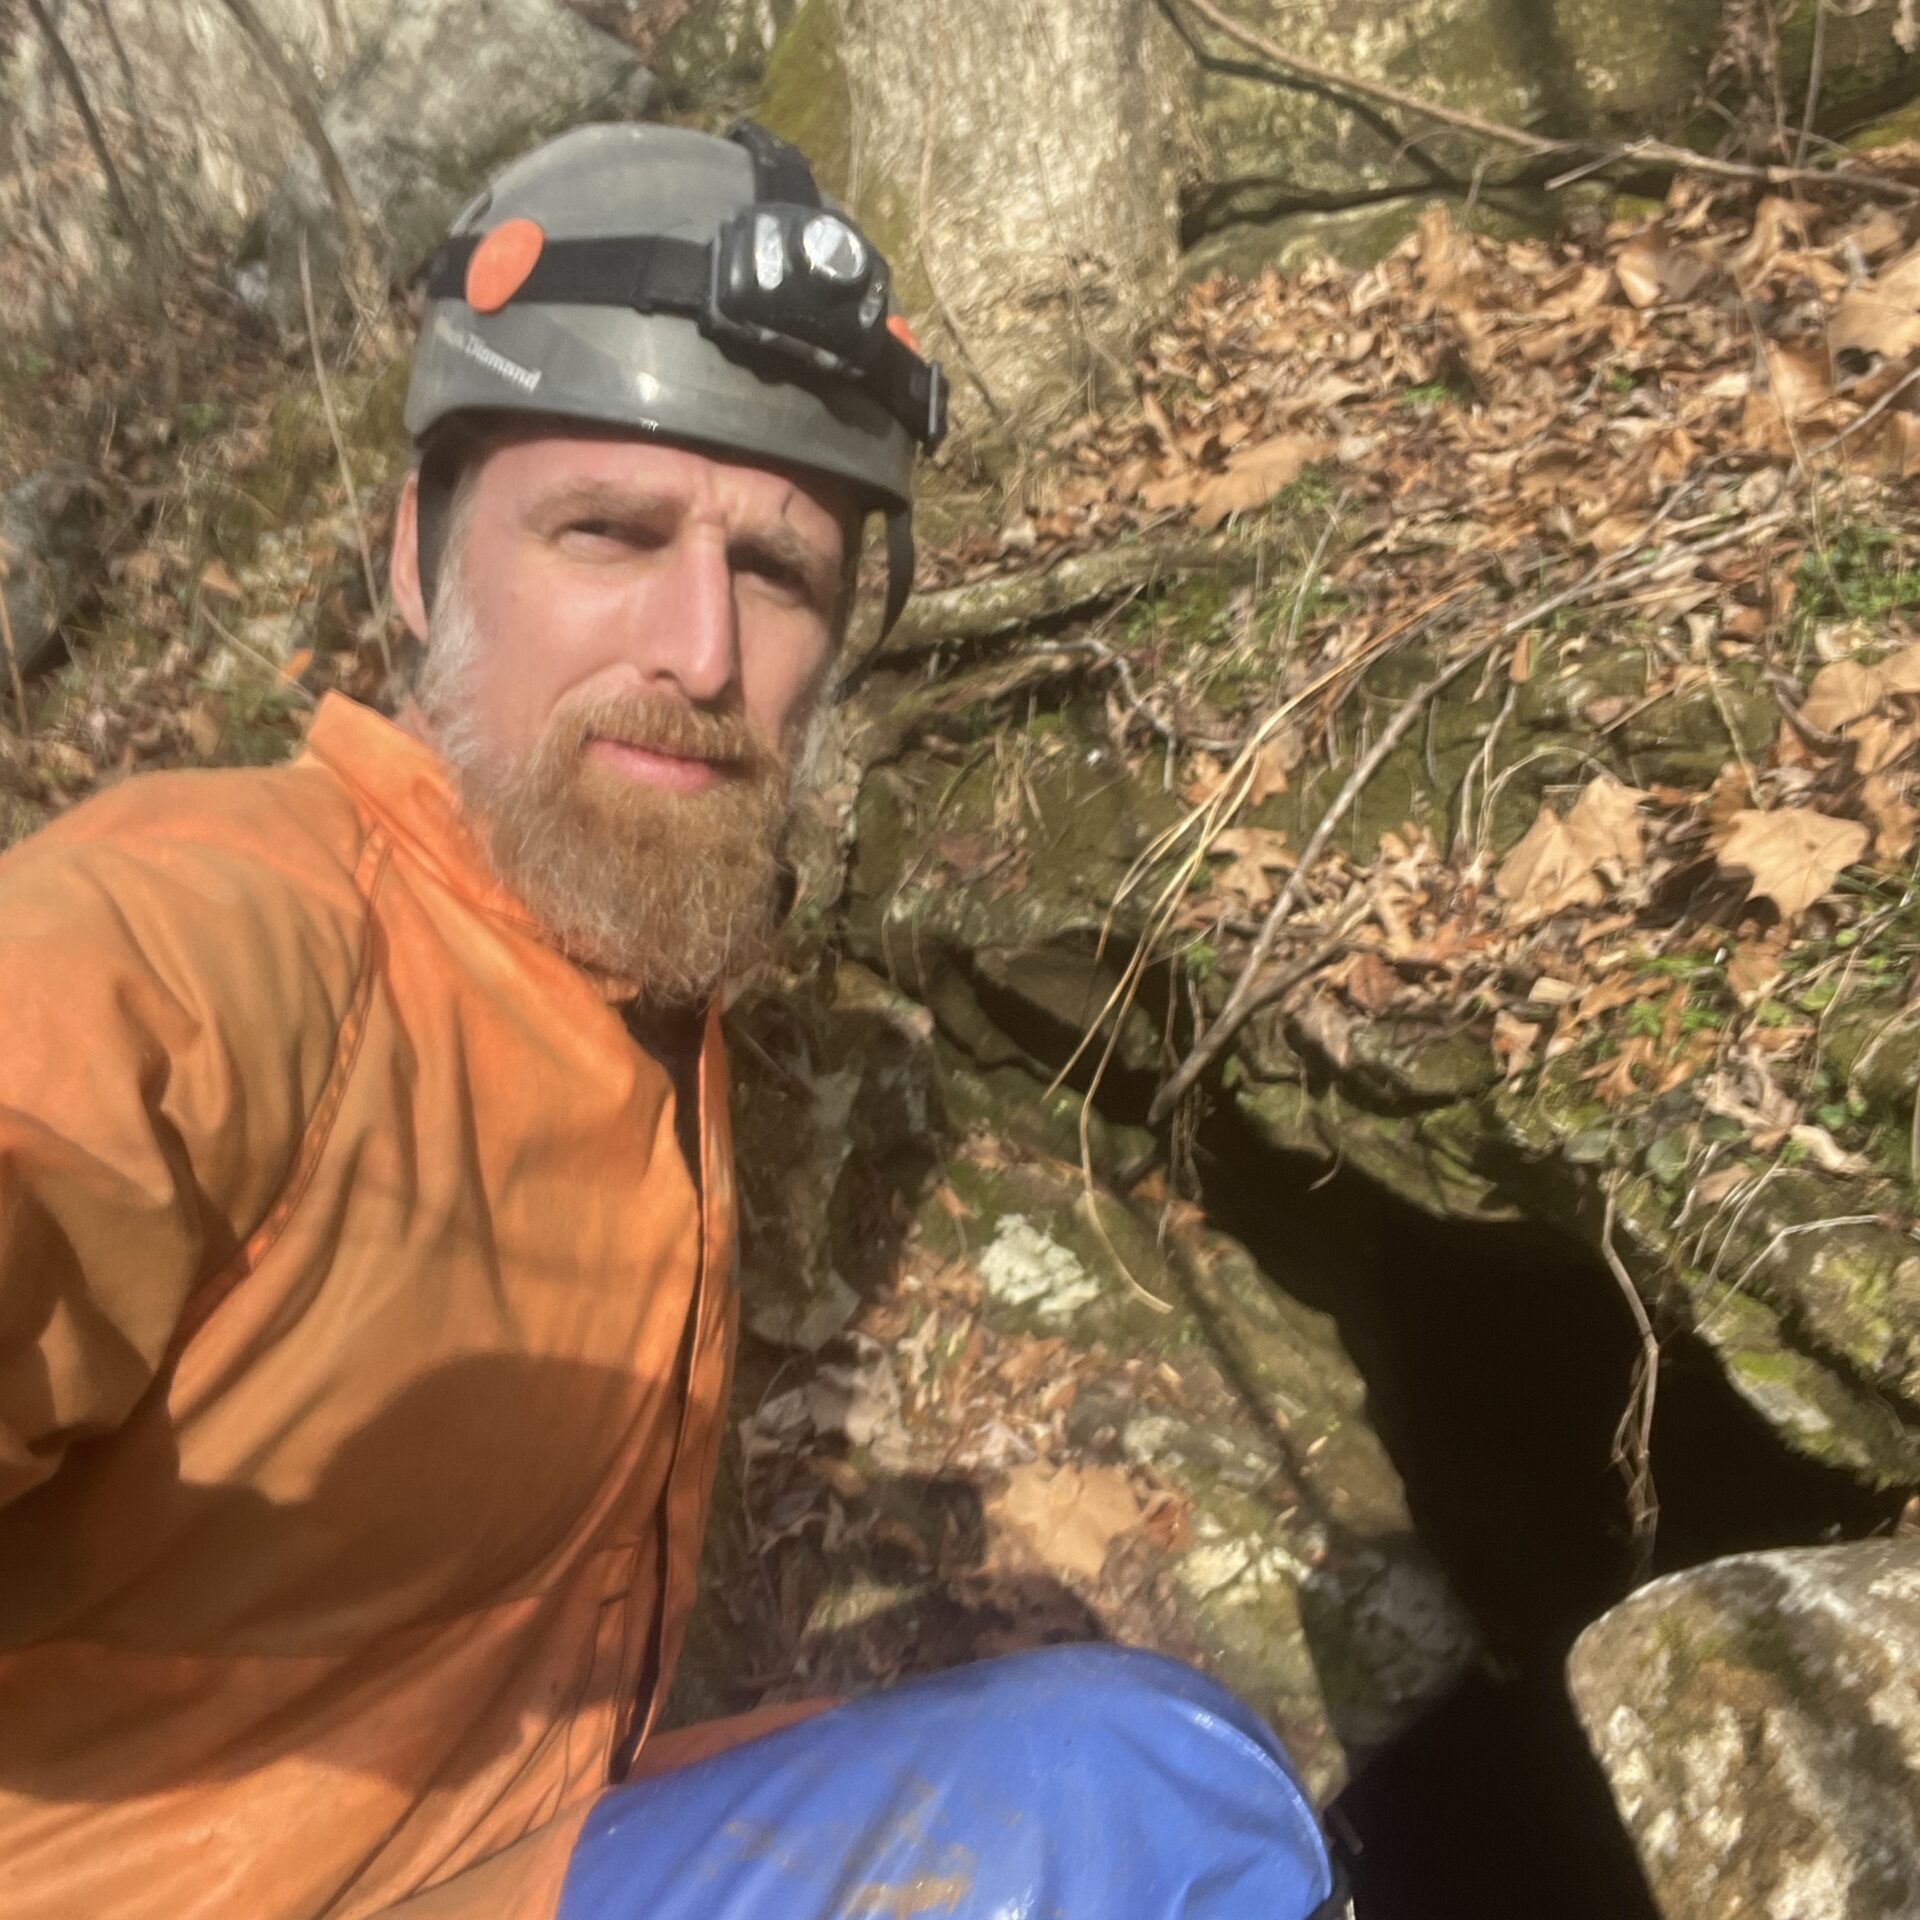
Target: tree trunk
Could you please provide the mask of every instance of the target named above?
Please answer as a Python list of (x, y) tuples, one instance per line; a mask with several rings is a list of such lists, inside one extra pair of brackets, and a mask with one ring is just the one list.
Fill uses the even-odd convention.
[(959, 422), (1028, 438), (1085, 402), (1094, 385), (1126, 380), (1136, 340), (1163, 309), (1173, 281), (1177, 221), (1161, 63), (1151, 57), (1160, 34), (1149, 0), (974, 0), (963, 6), (931, 7), (922, 0), (813, 0), (808, 11), (840, 5), (840, 49), (851, 106), (848, 185), (875, 238), (893, 260), (900, 289), (951, 366)]

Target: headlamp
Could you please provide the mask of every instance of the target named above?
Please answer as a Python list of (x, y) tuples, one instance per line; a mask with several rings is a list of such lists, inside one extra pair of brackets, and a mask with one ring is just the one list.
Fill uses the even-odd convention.
[(854, 376), (873, 364), (883, 340), (888, 288), (885, 267), (855, 228), (837, 214), (799, 205), (760, 203), (738, 214), (722, 228), (713, 251), (713, 277), (708, 327), (717, 336), (731, 335), (802, 360), (827, 373)]

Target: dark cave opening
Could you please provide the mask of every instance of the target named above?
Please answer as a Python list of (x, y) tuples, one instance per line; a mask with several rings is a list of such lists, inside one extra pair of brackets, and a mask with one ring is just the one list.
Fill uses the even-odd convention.
[[(1651, 1454), (1661, 1514), (1650, 1568), (1639, 1570), (1614, 1442), (1639, 1350), (1637, 1331), (1612, 1277), (1591, 1251), (1548, 1227), (1440, 1220), (1350, 1170), (1275, 1151), (1217, 1098), (1195, 1142), (1203, 1200), (1211, 1220), (1244, 1243), (1281, 1288), (1331, 1316), (1367, 1386), (1368, 1414), (1403, 1480), (1416, 1530), (1474, 1617), (1488, 1649), (1487, 1665), (1362, 1768), (1328, 1813), (1364, 1920), (1656, 1920), (1656, 1911), (1565, 1689), (1564, 1659), (1577, 1634), (1639, 1582), (1726, 1554), (1864, 1536), (1891, 1529), (1901, 1501), (1797, 1453), (1734, 1389), (1703, 1342), (1679, 1333), (1664, 1337)], [(970, 982), (981, 1008), (1030, 1058), (1063, 1063), (1079, 1033), (976, 974)], [(1097, 1098), (1109, 1119), (1140, 1126), (1155, 1087), (1152, 1075), (1111, 1072)], [(1092, 1063), (1084, 1059), (1067, 1081), (1085, 1092)]]
[[(1576, 1633), (1637, 1583), (1624, 1482), (1613, 1459), (1615, 1430), (1630, 1390), (1638, 1337), (1610, 1274), (1584, 1249), (1546, 1228), (1440, 1221), (1357, 1175), (1271, 1151), (1225, 1108), (1205, 1125), (1202, 1171), (1210, 1215), (1246, 1243), (1280, 1284), (1333, 1317), (1368, 1386), (1369, 1415), (1401, 1474), (1417, 1530), (1476, 1619), (1490, 1651), (1488, 1665), (1372, 1761), (1336, 1801), (1328, 1822), (1346, 1850), (1360, 1920), (1652, 1919), (1655, 1910), (1564, 1688), (1563, 1661)], [(1660, 1509), (1651, 1576), (1733, 1552), (1854, 1537), (1890, 1527), (1899, 1503), (1793, 1451), (1737, 1393), (1700, 1342), (1676, 1335), (1664, 1341), (1651, 1453)]]

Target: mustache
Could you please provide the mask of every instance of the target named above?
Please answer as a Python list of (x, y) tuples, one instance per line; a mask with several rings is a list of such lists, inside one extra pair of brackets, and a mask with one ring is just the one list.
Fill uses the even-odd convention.
[(670, 756), (724, 764), (750, 774), (767, 774), (783, 769), (784, 760), (742, 716), (701, 709), (682, 702), (635, 694), (602, 694), (570, 707), (564, 715), (564, 735), (576, 752), (594, 738)]

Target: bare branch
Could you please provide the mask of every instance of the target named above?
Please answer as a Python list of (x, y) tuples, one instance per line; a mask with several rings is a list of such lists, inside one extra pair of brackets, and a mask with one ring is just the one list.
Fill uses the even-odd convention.
[(65, 88), (80, 117), (90, 147), (103, 172), (110, 197), (128, 242), (144, 253), (148, 242), (147, 230), (136, 215), (90, 99), (82, 73), (59, 32), (43, 0), (26, 0), (27, 10), (42, 35)]
[(136, 76), (111, 10), (110, 0), (93, 0), (93, 6), (120, 73), (127, 101), (127, 108), (140, 158), (142, 175), (155, 232), (173, 250), (175, 243), (167, 221), (160, 189), (160, 175), (149, 134), (148, 122)]
[(325, 127), (319, 96), (310, 78), (297, 67), (259, 16), (252, 0), (219, 0), (253, 46), (255, 54), (282, 91), (312, 153), (333, 204), (340, 227), (349, 284), (369, 280), (372, 256), (365, 220), (339, 155)]
[[(1920, 190), (1880, 175), (1842, 168), (1816, 169), (1803, 166), (1763, 166), (1721, 159), (1651, 138), (1618, 143), (1550, 138), (1458, 108), (1442, 105), (1388, 84), (1334, 69), (1313, 61), (1252, 30), (1210, 0), (1183, 0), (1183, 4), (1225, 36), (1256, 53), (1273, 67), (1335, 93), (1375, 102), (1540, 158), (1590, 159), (1600, 167), (1618, 164), (1661, 167), (1715, 178), (1777, 187), (1799, 184), (1847, 184), (1876, 196), (1905, 201), (1920, 199)], [(1176, 0), (1161, 0), (1170, 9)]]

